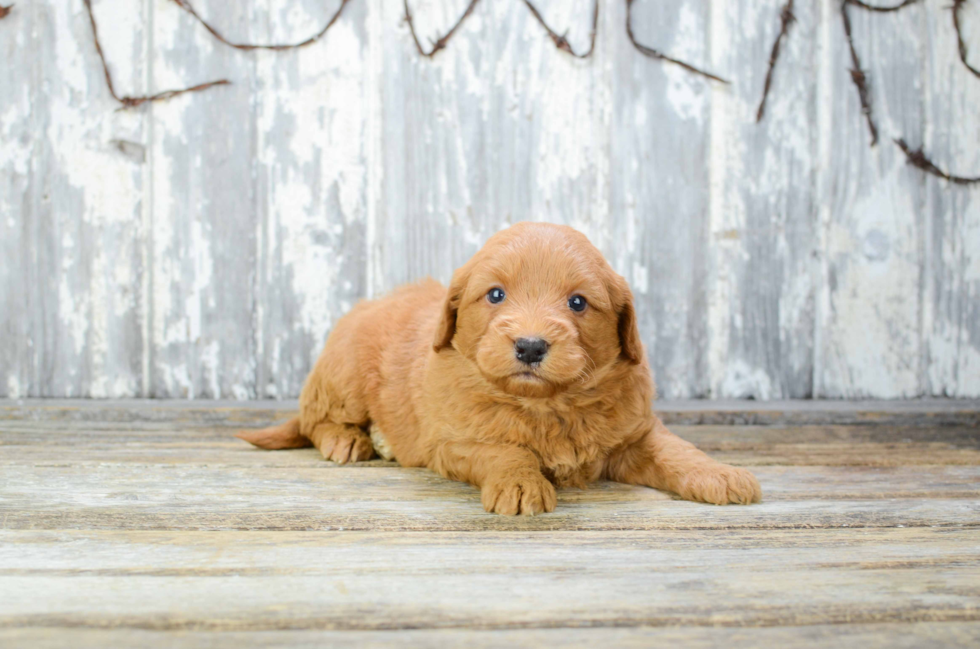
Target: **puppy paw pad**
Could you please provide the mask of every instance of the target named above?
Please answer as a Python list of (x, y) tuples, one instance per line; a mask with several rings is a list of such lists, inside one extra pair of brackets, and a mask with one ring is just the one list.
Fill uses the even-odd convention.
[(557, 503), (557, 496), (554, 486), (541, 475), (524, 476), (503, 478), (489, 482), (482, 487), (481, 499), (486, 511), (504, 515), (531, 515), (553, 511)]

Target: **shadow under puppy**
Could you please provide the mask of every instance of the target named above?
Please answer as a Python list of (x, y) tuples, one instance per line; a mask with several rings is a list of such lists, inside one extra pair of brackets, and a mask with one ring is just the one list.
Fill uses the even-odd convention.
[(570, 227), (523, 222), (494, 235), (476, 255), (455, 272), (449, 290), (432, 280), (400, 288), (382, 299), (360, 303), (338, 322), (301, 393), (299, 417), (277, 427), (239, 433), (239, 437), (267, 450), (315, 445), (325, 458), (340, 463), (368, 460), (375, 455), (369, 431), (383, 434), (385, 450), (405, 466), (427, 467), (446, 477), (478, 485), (486, 511), (512, 515), (551, 512), (556, 506), (556, 487), (577, 486), (604, 479), (672, 491), (687, 499), (719, 504), (757, 502), (762, 489), (750, 471), (716, 462), (690, 444), (672, 434), (652, 411), (655, 388), (639, 334), (630, 289), (585, 236)]

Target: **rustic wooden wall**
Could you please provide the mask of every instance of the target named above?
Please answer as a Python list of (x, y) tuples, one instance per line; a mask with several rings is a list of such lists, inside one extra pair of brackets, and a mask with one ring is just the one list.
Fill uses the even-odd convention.
[[(660, 390), (666, 397), (884, 397), (980, 395), (980, 187), (956, 187), (910, 167), (890, 139), (901, 135), (955, 173), (980, 175), (980, 82), (959, 63), (948, 0), (928, 0), (893, 15), (852, 12), (856, 45), (869, 74), (882, 142), (872, 150), (854, 87), (836, 0), (796, 0), (796, 22), (776, 72), (766, 120), (757, 126), (754, 117), (783, 0), (636, 0), (634, 20), (638, 39), (732, 79), (727, 88), (638, 55), (625, 37), (626, 0), (604, 0), (595, 57), (581, 62), (557, 51), (519, 0), (484, 0), (450, 45), (431, 61), (418, 57), (403, 19), (403, 0), (353, 0), (323, 41), (301, 51), (243, 53), (219, 44), (170, 0), (95, 0), (106, 52), (121, 94), (144, 94), (228, 76), (234, 85), (122, 112), (105, 87), (82, 0), (19, 0), (0, 32), (0, 396), (260, 398), (294, 396), (333, 323), (358, 300), (427, 274), (445, 280), (490, 234), (516, 220), (537, 219), (568, 223), (585, 231), (632, 284)], [(298, 40), (317, 30), (340, 0), (195, 0), (200, 11), (231, 38), (247, 41)], [(587, 43), (591, 0), (538, 0), (544, 16), (580, 50)], [(422, 37), (444, 33), (468, 0), (414, 0), (416, 23)], [(980, 65), (980, 2), (973, 0), (961, 12), (974, 65)]]

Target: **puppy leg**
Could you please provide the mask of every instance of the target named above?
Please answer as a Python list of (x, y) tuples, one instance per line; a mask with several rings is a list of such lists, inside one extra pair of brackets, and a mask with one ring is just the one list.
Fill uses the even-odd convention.
[(333, 461), (339, 464), (369, 460), (374, 457), (374, 449), (368, 434), (358, 426), (347, 424), (339, 424), (331, 422), (323, 422), (316, 425), (308, 436), (313, 445), (319, 450), (325, 459)]
[(481, 501), (486, 511), (506, 515), (532, 515), (537, 513), (553, 511), (557, 503), (555, 488), (541, 473), (538, 459), (530, 450), (516, 446), (503, 446), (469, 442), (451, 442), (442, 445), (436, 452), (430, 465), (431, 469), (450, 479), (468, 482), (481, 488)]
[(614, 454), (607, 460), (604, 475), (614, 481), (673, 491), (685, 499), (715, 504), (747, 504), (761, 500), (761, 486), (749, 471), (715, 461), (694, 446), (671, 433), (655, 415), (649, 431), (638, 441)]

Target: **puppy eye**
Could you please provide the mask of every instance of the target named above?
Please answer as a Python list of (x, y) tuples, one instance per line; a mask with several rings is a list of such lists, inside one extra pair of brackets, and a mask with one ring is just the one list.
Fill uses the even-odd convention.
[(498, 288), (493, 288), (488, 292), (487, 296), (487, 300), (491, 303), (496, 304), (501, 302), (505, 299), (506, 295), (502, 289)]
[(571, 310), (578, 312), (584, 311), (587, 305), (587, 301), (583, 296), (579, 295), (574, 295), (568, 299), (568, 305)]

